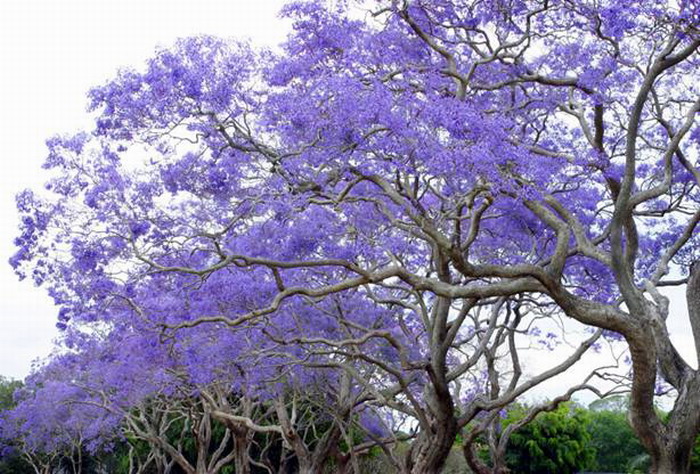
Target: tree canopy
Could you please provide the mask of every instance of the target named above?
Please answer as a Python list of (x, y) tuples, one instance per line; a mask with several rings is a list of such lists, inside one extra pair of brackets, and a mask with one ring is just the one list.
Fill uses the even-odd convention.
[[(558, 0), (290, 1), (281, 13), (292, 20), (293, 30), (279, 51), (260, 50), (245, 42), (203, 36), (187, 38), (157, 52), (142, 68), (127, 68), (88, 94), (95, 128), (48, 139), (46, 188), (22, 191), (16, 201), (23, 221), (12, 266), (47, 289), (59, 307), (58, 322), (68, 354), (55, 360), (56, 371), (71, 369), (44, 403), (66, 395), (109, 413), (133, 416), (137, 401), (182, 395), (202, 397), (204, 418), (215, 416), (256, 433), (276, 432), (304, 472), (320, 472), (318, 463), (345, 440), (335, 459), (349, 464), (369, 444), (350, 441), (349, 428), (360, 420), (366, 435), (402, 472), (438, 473), (457, 436), (478, 420), (487, 422), (533, 386), (568, 369), (602, 337), (625, 340), (632, 363), (630, 419), (657, 472), (688, 472), (692, 446), (700, 424), (700, 373), (679, 355), (665, 324), (670, 308), (659, 287), (687, 284), (688, 318), (700, 355), (700, 272), (697, 268), (700, 171), (697, 166), (700, 5), (686, 0)], [(540, 371), (524, 371), (517, 351), (522, 342), (549, 347), (558, 334), (542, 334), (539, 323), (556, 315), (591, 327), (566, 356)], [(295, 401), (309, 386), (329, 423), (324, 443), (303, 438)], [(232, 394), (275, 412), (259, 424), (250, 413), (224, 409)], [(653, 408), (658, 379), (678, 395), (666, 421)], [(585, 373), (573, 391), (593, 387)], [(410, 444), (400, 456), (393, 447)]]

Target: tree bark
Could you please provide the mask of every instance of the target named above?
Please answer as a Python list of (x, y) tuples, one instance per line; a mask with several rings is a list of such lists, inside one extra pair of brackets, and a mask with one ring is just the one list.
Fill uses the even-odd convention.
[(429, 425), (427, 429), (422, 428), (412, 445), (409, 453), (406, 472), (413, 474), (439, 474), (454, 444), (458, 430), (452, 398), (445, 383), (444, 390), (437, 389), (433, 386), (428, 386), (426, 398), (430, 413)]
[(236, 474), (250, 474), (249, 449), (250, 442), (249, 431), (248, 429), (230, 426), (233, 435), (234, 463)]
[(475, 448), (474, 443), (468, 443), (463, 446), (463, 452), (465, 460), (468, 466), (474, 474), (507, 474), (510, 472), (505, 463), (504, 455), (503, 457), (500, 452), (492, 460), (493, 465), (489, 466), (478, 458)]
[(654, 474), (690, 474), (690, 456), (692, 448), (692, 444), (690, 448), (678, 446), (671, 446), (668, 451), (662, 451), (657, 459), (652, 459), (652, 463), (650, 472)]
[(427, 433), (422, 432), (414, 442), (411, 464), (408, 471), (412, 474), (439, 474), (453, 446), (456, 436), (456, 424), (453, 419), (450, 424), (450, 420), (445, 420), (446, 424), (442, 426), (433, 425), (431, 432)]
[(683, 474), (690, 473), (690, 459), (696, 436), (700, 428), (700, 376), (697, 371), (688, 369), (684, 372), (681, 381), (673, 384), (679, 394), (665, 424), (660, 420), (654, 409), (653, 401), (655, 380), (662, 361), (658, 360), (661, 352), (658, 347), (667, 341), (658, 341), (659, 333), (652, 329), (653, 323), (640, 326), (639, 331), (633, 331), (627, 338), (633, 362), (633, 383), (631, 395), (630, 420), (633, 430), (649, 453), (651, 460), (651, 474)]

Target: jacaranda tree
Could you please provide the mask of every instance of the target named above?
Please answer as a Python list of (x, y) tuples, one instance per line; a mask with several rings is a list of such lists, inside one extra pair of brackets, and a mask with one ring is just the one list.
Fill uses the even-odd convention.
[[(346, 373), (291, 363), (283, 347), (265, 351), (254, 330), (234, 331), (203, 325), (178, 334), (166, 343), (154, 328), (123, 313), (108, 334), (76, 333), (74, 328), (67, 329), (64, 337), (74, 342), (62, 353), (54, 356), (27, 380), (27, 386), (16, 394), (17, 406), (0, 414), (0, 435), (21, 445), (26, 456), (44, 461), (47, 469), (55, 468), (61, 459), (76, 459), (74, 453), (83, 450), (98, 458), (120, 443), (129, 445), (129, 472), (146, 472), (153, 464), (159, 472), (168, 472), (176, 465), (181, 471), (193, 474), (216, 474), (234, 467), (236, 473), (249, 473), (256, 465), (274, 473), (296, 465), (300, 472), (320, 472), (338, 456), (356, 457), (353, 448), (365, 440), (347, 438), (346, 433), (363, 433), (367, 413), (362, 413), (367, 396), (367, 390), (353, 388)], [(140, 457), (137, 449), (145, 445), (149, 450)]]
[[(60, 326), (110, 326), (116, 304), (157, 323), (167, 338), (203, 325), (228, 329), (264, 328), (285, 354), (319, 364), (320, 346), (327, 346), (327, 365), (353, 375), (353, 365), (338, 357), (360, 359), (384, 370), (375, 399), (411, 415), (419, 427), (402, 468), (409, 472), (438, 472), (466, 419), (454, 391), (472, 358), (454, 355), (469, 333), (471, 316), (481, 308), (524, 299), (536, 307), (551, 306), (572, 319), (627, 341), (633, 368), (630, 410), (632, 427), (651, 456), (653, 472), (687, 472), (693, 440), (700, 427), (700, 374), (678, 354), (665, 327), (670, 305), (659, 287), (687, 284), (688, 317), (700, 356), (700, 267), (696, 266), (700, 171), (697, 167), (700, 5), (690, 0), (401, 0), (291, 1), (282, 13), (293, 20), (293, 30), (280, 52), (258, 51), (247, 44), (208, 37), (190, 38), (157, 53), (142, 71), (129, 69), (90, 93), (95, 130), (51, 138), (45, 167), (54, 172), (44, 191), (26, 191), (17, 196), (23, 224), (12, 265), (48, 288), (60, 308)], [(334, 316), (329, 335), (285, 333), (311, 310)], [(675, 405), (664, 423), (652, 404), (658, 375), (676, 391)], [(515, 382), (508, 397), (476, 397), (470, 413), (494, 410), (522, 391)], [(515, 324), (504, 311), (493, 328)], [(369, 371), (352, 377), (368, 381)], [(365, 352), (358, 347), (382, 341)]]

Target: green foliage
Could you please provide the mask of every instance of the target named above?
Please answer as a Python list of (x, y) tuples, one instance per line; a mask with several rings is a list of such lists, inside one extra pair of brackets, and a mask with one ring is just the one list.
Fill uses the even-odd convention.
[(615, 395), (595, 400), (589, 404), (588, 408), (593, 412), (600, 412), (604, 411), (621, 413), (625, 413), (628, 411), (630, 402), (628, 395)]
[(112, 458), (110, 460), (114, 466), (113, 470), (114, 474), (131, 474), (130, 469), (129, 454), (132, 450), (135, 459), (140, 460), (146, 459), (151, 449), (149, 445), (145, 441), (135, 438), (132, 436), (126, 436), (125, 440), (119, 443), (113, 451), (104, 457)]
[[(32, 468), (21, 456), (18, 452), (10, 447), (5, 447), (0, 438), (0, 474), (19, 474), (32, 472)], [(23, 386), (22, 381), (12, 380), (0, 375), (0, 413), (11, 408), (15, 405), (13, 395), (15, 391)]]
[(28, 473), (32, 472), (32, 467), (22, 458), (17, 454), (10, 454), (3, 457), (0, 461), (0, 474), (19, 474)]
[[(593, 467), (595, 462), (595, 450), (591, 445), (590, 435), (586, 428), (589, 421), (589, 411), (568, 403), (563, 404), (553, 411), (540, 414), (531, 422), (518, 430), (511, 436), (506, 455), (506, 463), (513, 473), (562, 474), (570, 474)], [(511, 410), (505, 422), (508, 424), (520, 419), (525, 412), (521, 407)]]
[[(623, 472), (631, 474), (641, 474), (648, 471), (650, 459), (644, 448), (634, 434), (627, 419), (628, 397), (620, 396), (596, 401), (591, 404), (588, 410), (568, 404), (562, 406), (553, 412), (540, 415), (532, 422), (514, 433), (509, 444), (507, 452), (507, 462), (513, 473), (568, 473), (588, 469), (603, 472)], [(691, 465), (691, 472), (700, 472), (700, 437), (698, 437), (692, 454)], [(522, 418), (527, 407), (518, 406), (510, 410), (504, 424), (509, 424)], [(580, 430), (586, 431), (585, 436), (581, 436)], [(661, 410), (660, 415), (663, 419), (665, 415)], [(571, 463), (572, 458), (579, 464)]]
[(591, 411), (589, 415), (588, 431), (591, 438), (590, 444), (596, 451), (596, 469), (605, 472), (627, 472), (632, 468), (631, 461), (639, 459), (640, 455), (645, 454), (645, 450), (634, 434), (627, 420), (626, 412), (609, 410)]
[(13, 407), (14, 405), (13, 395), (16, 390), (22, 387), (22, 381), (12, 380), (2, 376), (0, 376), (0, 411), (9, 409)]

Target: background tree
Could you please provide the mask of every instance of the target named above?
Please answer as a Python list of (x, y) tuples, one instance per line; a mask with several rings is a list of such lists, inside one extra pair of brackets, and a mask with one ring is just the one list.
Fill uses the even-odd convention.
[(611, 409), (616, 403), (599, 408), (593, 403), (589, 409), (587, 429), (590, 435), (590, 444), (596, 451), (595, 469), (605, 472), (629, 472), (632, 461), (645, 453), (643, 446), (635, 436), (627, 419), (626, 408)]
[[(591, 468), (595, 465), (596, 450), (590, 443), (591, 439), (586, 427), (588, 421), (586, 411), (564, 402), (556, 410), (539, 414), (533, 422), (512, 433), (507, 453), (507, 462), (513, 472), (532, 473), (572, 473)], [(526, 413), (513, 410), (508, 415), (509, 419), (514, 422)]]

